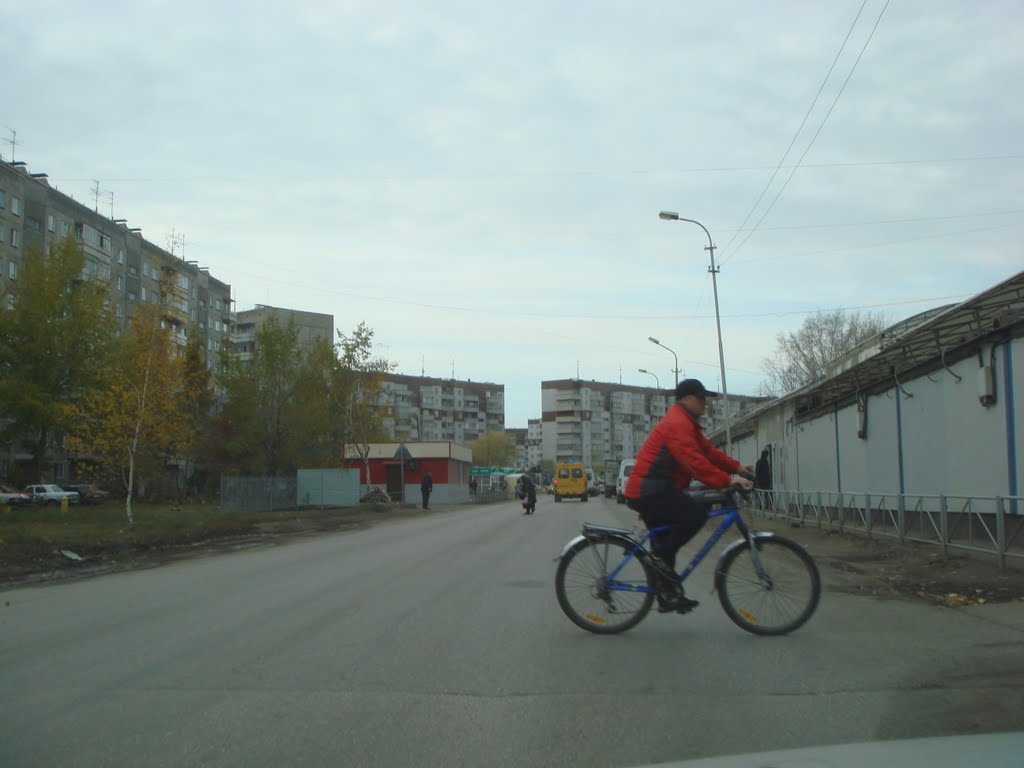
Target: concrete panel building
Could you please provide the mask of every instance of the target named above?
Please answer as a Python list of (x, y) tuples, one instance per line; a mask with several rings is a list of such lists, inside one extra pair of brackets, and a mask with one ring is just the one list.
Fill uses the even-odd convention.
[(108, 287), (110, 303), (123, 331), (135, 306), (145, 303), (158, 305), (165, 322), (172, 328), (175, 338), (182, 344), (193, 334), (200, 336), (211, 367), (216, 366), (221, 351), (229, 338), (233, 315), (230, 285), (214, 277), (196, 261), (184, 259), (182, 241), (172, 238), (168, 250), (145, 239), (140, 229), (129, 227), (126, 220), (112, 218), (75, 200), (50, 185), (46, 174), (29, 172), (25, 163), (0, 161), (0, 289), (17, 280), (29, 248), (37, 246), (45, 252), (65, 237), (72, 236), (83, 249), (85, 260), (82, 277), (100, 281)]
[(460, 445), (467, 445), (488, 430), (501, 432), (505, 430), (504, 385), (500, 384), (393, 374), (384, 375), (380, 401), (385, 429), (392, 439), (408, 441), (451, 441)]

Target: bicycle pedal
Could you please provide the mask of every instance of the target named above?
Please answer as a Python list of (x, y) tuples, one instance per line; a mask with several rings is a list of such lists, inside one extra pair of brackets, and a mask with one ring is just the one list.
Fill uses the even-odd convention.
[(683, 615), (693, 611), (697, 607), (699, 606), (699, 602), (687, 599), (685, 603), (677, 607), (676, 613)]

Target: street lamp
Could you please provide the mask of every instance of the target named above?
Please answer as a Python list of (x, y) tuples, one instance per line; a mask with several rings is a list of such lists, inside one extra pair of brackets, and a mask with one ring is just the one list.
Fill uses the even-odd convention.
[(680, 217), (677, 212), (663, 211), (659, 214), (659, 219), (671, 221), (683, 221), (700, 226), (707, 236), (709, 244), (705, 249), (710, 252), (710, 272), (712, 276), (719, 355), (721, 383), (727, 446), (727, 452), (731, 452), (730, 412), (729, 408), (721, 329), (716, 277), (718, 270), (715, 266), (714, 255), (715, 248), (710, 234), (705, 226), (697, 221)]
[(653, 337), (649, 337), (649, 341), (671, 352), (673, 355), (675, 362), (674, 374), (675, 376), (675, 383), (678, 387), (678, 375), (680, 371), (678, 364), (678, 358), (676, 354), (673, 350), (662, 344), (661, 344), (659, 340)]
[(652, 372), (642, 368), (637, 370), (639, 372), (651, 375), (656, 379), (656, 385), (659, 390), (661, 390), (660, 381), (656, 374)]

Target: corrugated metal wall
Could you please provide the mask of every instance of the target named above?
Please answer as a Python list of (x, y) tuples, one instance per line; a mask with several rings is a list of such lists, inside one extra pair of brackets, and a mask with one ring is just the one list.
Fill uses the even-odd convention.
[(867, 399), (866, 440), (857, 436), (862, 417), (855, 403), (801, 422), (794, 418), (794, 402), (785, 400), (756, 415), (757, 429), (733, 443), (733, 453), (745, 463), (754, 463), (765, 445), (771, 443), (775, 491), (949, 495), (960, 497), (1020, 496), (1024, 491), (1024, 472), (1020, 441), (1024, 431), (1024, 338), (995, 346), (983, 345), (981, 361), (994, 363), (996, 403), (988, 408), (979, 403), (979, 356), (968, 357), (945, 369), (905, 381)]

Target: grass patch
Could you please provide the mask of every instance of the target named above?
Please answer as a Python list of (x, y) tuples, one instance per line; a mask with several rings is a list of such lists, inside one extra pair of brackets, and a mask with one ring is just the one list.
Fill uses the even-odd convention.
[(99, 505), (73, 505), (64, 513), (56, 506), (0, 507), (0, 576), (10, 576), (47, 568), (66, 560), (60, 551), (68, 550), (83, 558), (101, 558), (133, 552), (146, 552), (238, 537), (335, 529), (389, 516), (403, 517), (417, 513), (415, 505), (363, 505), (341, 508), (312, 508), (254, 512), (226, 511), (215, 505), (132, 502), (134, 526), (129, 527), (123, 501), (111, 500)]

